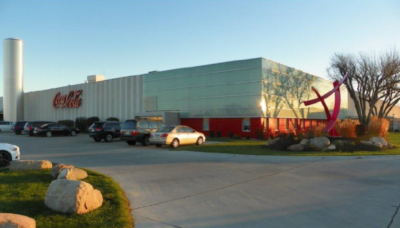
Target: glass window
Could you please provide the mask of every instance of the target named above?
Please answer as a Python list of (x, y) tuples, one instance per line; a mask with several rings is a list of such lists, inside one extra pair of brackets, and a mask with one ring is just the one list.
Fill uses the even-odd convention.
[(245, 118), (243, 119), (242, 120), (242, 130), (245, 132), (250, 132), (250, 120), (249, 118)]
[(157, 122), (158, 128), (159, 129), (165, 125), (161, 122)]
[(158, 129), (158, 126), (156, 121), (150, 121), (150, 128), (153, 129)]
[(178, 128), (178, 131), (176, 132), (182, 133), (186, 132), (184, 128), (182, 127)]
[(141, 128), (139, 129), (148, 129), (149, 127), (148, 121), (140, 121), (139, 127)]
[(136, 129), (136, 126), (137, 122), (135, 121), (129, 121), (131, 122), (127, 122), (123, 123), (122, 128), (125, 129)]
[(204, 131), (208, 131), (209, 129), (209, 118), (204, 118), (203, 121), (203, 129)]
[(189, 127), (184, 127), (185, 131), (191, 133), (195, 132), (195, 130)]
[(157, 131), (158, 132), (172, 132), (170, 131), (174, 130), (175, 127), (171, 126), (164, 126)]

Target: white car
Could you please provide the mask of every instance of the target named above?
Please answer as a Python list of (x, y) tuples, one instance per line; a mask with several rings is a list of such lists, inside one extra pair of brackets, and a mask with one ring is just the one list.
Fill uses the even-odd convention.
[(178, 147), (179, 145), (183, 145), (192, 144), (201, 145), (205, 142), (206, 138), (204, 134), (200, 132), (198, 132), (191, 128), (187, 126), (181, 125), (172, 125), (168, 126), (164, 126), (155, 132), (150, 133), (150, 144), (157, 145), (155, 146), (160, 147), (163, 145), (169, 145), (174, 148)]
[(20, 149), (18, 146), (6, 143), (0, 143), (0, 167), (8, 166), (11, 161), (15, 161), (20, 159)]
[(14, 123), (13, 122), (5, 121), (0, 121), (0, 132), (13, 132), (12, 127)]

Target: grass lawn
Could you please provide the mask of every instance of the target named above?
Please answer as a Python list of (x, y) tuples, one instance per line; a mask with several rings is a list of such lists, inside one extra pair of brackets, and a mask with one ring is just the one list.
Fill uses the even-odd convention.
[[(348, 152), (344, 151), (340, 152), (334, 151), (301, 151), (297, 152), (287, 151), (280, 151), (268, 149), (263, 147), (267, 141), (265, 140), (233, 140), (229, 139), (229, 141), (223, 143), (210, 145), (194, 146), (183, 146), (172, 150), (205, 152), (216, 153), (238, 154), (251, 155), (265, 155), (288, 156), (350, 156), (373, 155), (400, 155), (400, 133), (389, 132), (387, 141), (397, 148), (381, 151), (364, 151)], [(212, 141), (219, 141), (213, 139)]]
[(6, 169), (0, 169), (0, 212), (5, 213), (14, 213), (28, 216), (36, 220), (37, 227), (42, 228), (52, 227), (56, 228), (63, 227), (73, 228), (90, 227), (115, 227), (122, 228), (133, 227), (133, 221), (130, 215), (129, 203), (122, 190), (116, 182), (110, 178), (99, 173), (87, 170), (88, 176), (84, 181), (92, 184), (94, 188), (101, 191), (104, 199), (102, 207), (83, 215), (69, 214), (64, 214), (52, 211), (45, 206), (44, 201), (47, 189), (53, 179), (50, 175), (51, 170), (29, 171), (23, 171), (11, 172)]

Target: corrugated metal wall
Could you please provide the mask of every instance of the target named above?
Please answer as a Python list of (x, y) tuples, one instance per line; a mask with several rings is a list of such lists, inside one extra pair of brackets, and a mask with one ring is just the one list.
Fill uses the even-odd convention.
[[(133, 118), (135, 113), (143, 112), (143, 100), (142, 95), (143, 81), (142, 76), (131, 76), (92, 83), (81, 84), (42, 91), (31, 92), (24, 95), (24, 109), (25, 119), (30, 121), (43, 120), (55, 121), (68, 119), (73, 120), (78, 117), (87, 117), (98, 116), (102, 121), (110, 117), (117, 117), (122, 121)], [(59, 92), (63, 95), (67, 95), (72, 90), (83, 90), (81, 97), (82, 99), (82, 105), (78, 108), (61, 108), (55, 109), (52, 104), (54, 96)]]

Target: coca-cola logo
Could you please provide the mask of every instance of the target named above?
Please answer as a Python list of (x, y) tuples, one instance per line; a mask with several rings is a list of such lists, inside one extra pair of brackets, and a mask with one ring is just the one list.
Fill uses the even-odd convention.
[(82, 90), (73, 90), (75, 91), (71, 91), (66, 95), (61, 95), (60, 91), (56, 94), (53, 100), (53, 107), (57, 109), (58, 108), (76, 108), (80, 107), (82, 103), (82, 99), (80, 97), (82, 93)]

